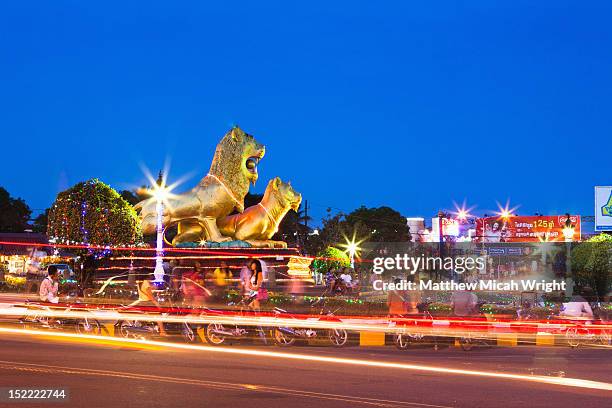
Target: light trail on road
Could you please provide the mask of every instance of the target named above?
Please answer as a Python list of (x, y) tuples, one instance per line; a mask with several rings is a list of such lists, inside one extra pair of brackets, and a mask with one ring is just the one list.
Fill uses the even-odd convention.
[(148, 340), (124, 339), (116, 339), (102, 336), (80, 335), (66, 333), (4, 328), (0, 328), (0, 333), (16, 335), (42, 336), (60, 339), (98, 339), (105, 342), (104, 345), (108, 345), (109, 340), (119, 346), (123, 344), (139, 344), (163, 347), (169, 349), (200, 351), (282, 359), (320, 362), (324, 363), (392, 369), (407, 370), (440, 374), (451, 374), (492, 378), (513, 380), (552, 385), (607, 391), (612, 391), (612, 384), (610, 383), (574, 378), (515, 374), (476, 370), (469, 370), (446, 367), (421, 365), (371, 360), (363, 360), (352, 358), (317, 356), (293, 353), (246, 349), (192, 345)]
[[(74, 309), (67, 308), (53, 309), (48, 307), (36, 308), (17, 306), (17, 307), (0, 309), (0, 315), (9, 318), (38, 318), (42, 317), (56, 319), (67, 318), (72, 320), (83, 319), (97, 319), (101, 322), (106, 321), (134, 321), (176, 323), (184, 323), (192, 325), (200, 325), (213, 323), (227, 325), (245, 326), (310, 328), (331, 330), (340, 329), (357, 332), (413, 333), (417, 333), (425, 336), (452, 337), (470, 336), (495, 341), (499, 328), (505, 333), (511, 326), (522, 324), (531, 327), (535, 330), (531, 333), (512, 332), (517, 335), (517, 340), (529, 341), (529, 335), (538, 331), (549, 332), (553, 331), (560, 332), (576, 325), (572, 323), (559, 323), (542, 325), (536, 322), (494, 322), (483, 320), (454, 320), (442, 319), (434, 321), (422, 318), (403, 318), (397, 319), (360, 317), (360, 319), (348, 316), (348, 321), (341, 320), (344, 316), (308, 315), (295, 315), (296, 317), (285, 317), (281, 314), (275, 315), (258, 315), (252, 314), (244, 315), (234, 312), (213, 312), (180, 316), (163, 313), (153, 313), (142, 311), (120, 311), (113, 309), (82, 308)], [(599, 324), (586, 326), (595, 333), (612, 331), (612, 324)], [(600, 344), (596, 347), (612, 349), (612, 345)]]

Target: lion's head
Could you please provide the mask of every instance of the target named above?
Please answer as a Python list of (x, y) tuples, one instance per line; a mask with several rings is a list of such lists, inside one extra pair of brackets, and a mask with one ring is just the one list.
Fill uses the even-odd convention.
[(279, 176), (269, 181), (266, 191), (271, 190), (275, 192), (283, 208), (288, 206), (295, 211), (298, 211), (300, 205), (302, 200), (301, 194), (297, 193), (292, 187), (290, 182), (286, 183), (282, 182)]
[(209, 173), (221, 178), (228, 186), (231, 189), (242, 198), (247, 194), (250, 183), (254, 184), (258, 178), (257, 167), (259, 160), (265, 155), (265, 146), (256, 141), (252, 135), (246, 133), (236, 126), (226, 133), (222, 140), (218, 143)]

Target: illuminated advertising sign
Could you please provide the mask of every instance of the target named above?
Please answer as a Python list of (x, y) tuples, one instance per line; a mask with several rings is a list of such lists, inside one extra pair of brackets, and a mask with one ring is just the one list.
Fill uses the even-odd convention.
[(566, 228), (566, 215), (558, 216), (515, 216), (506, 218), (494, 217), (481, 218), (476, 221), (476, 234), (475, 241), (488, 243), (503, 242), (543, 242), (576, 241), (580, 240), (581, 234), (580, 215), (570, 215), (571, 228)]
[[(459, 228), (459, 224), (458, 220), (450, 218), (441, 218), (442, 224), (442, 235), (445, 237), (457, 237), (460, 233)], [(440, 223), (440, 218), (436, 217), (432, 219), (432, 223), (431, 242), (439, 242)]]
[(595, 189), (595, 231), (612, 231), (612, 186), (597, 186)]

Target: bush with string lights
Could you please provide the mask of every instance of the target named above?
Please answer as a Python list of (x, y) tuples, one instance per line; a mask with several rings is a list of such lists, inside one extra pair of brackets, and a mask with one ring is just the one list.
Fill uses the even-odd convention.
[(80, 183), (58, 194), (56, 200), (49, 210), (48, 223), (48, 236), (50, 241), (59, 244), (65, 244), (110, 247), (124, 247), (135, 246), (141, 243), (142, 237), (139, 219), (133, 207), (111, 187), (96, 178)]

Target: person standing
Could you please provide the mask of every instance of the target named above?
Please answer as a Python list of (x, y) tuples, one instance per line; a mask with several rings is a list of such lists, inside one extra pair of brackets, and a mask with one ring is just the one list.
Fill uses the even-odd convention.
[(395, 288), (401, 284), (401, 278), (395, 278), (393, 282), (394, 284), (394, 289), (388, 291), (388, 298), (387, 302), (389, 309), (389, 316), (401, 316), (406, 314), (406, 296), (405, 291), (399, 290)]
[(225, 261), (221, 261), (220, 266), (214, 270), (212, 278), (215, 286), (215, 296), (221, 298), (224, 294), (225, 288), (229, 283), (232, 276), (230, 269)]
[(240, 293), (243, 297), (248, 295), (248, 282), (251, 276), (250, 267), (250, 261), (246, 261), (248, 262), (241, 268), (240, 273), (239, 279), (240, 279), (239, 283), (240, 287)]
[(199, 262), (196, 262), (194, 270), (188, 273), (183, 274), (183, 280), (182, 284), (184, 301), (194, 307), (201, 307), (205, 305), (207, 299), (212, 293), (205, 287), (205, 276), (201, 269)]
[(267, 291), (264, 287), (264, 281), (263, 270), (261, 262), (256, 259), (254, 259), (250, 262), (249, 267), (251, 274), (250, 278), (248, 280), (247, 288), (249, 292), (249, 297), (253, 299), (249, 304), (249, 307), (256, 311), (260, 310), (260, 302), (268, 298)]
[(476, 307), (478, 302), (478, 298), (474, 293), (467, 291), (455, 291), (451, 296), (450, 302), (452, 307), (453, 313), (456, 316), (470, 316), (476, 313)]

